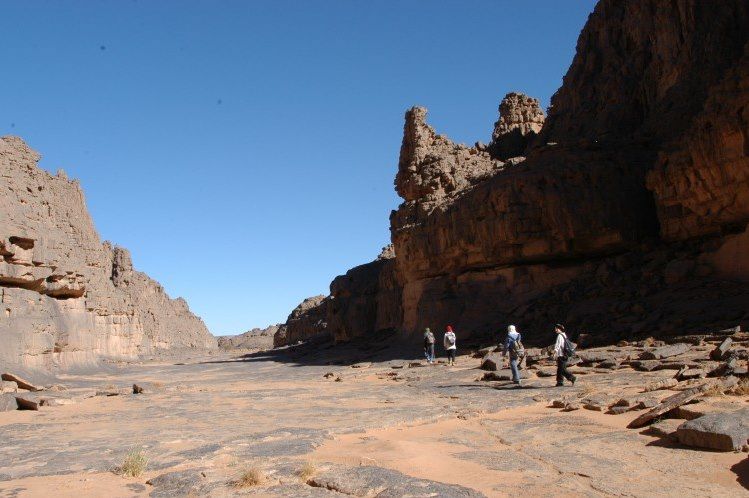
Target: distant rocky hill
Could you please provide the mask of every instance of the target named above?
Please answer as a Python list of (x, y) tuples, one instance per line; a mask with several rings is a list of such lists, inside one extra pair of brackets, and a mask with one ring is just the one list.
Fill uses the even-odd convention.
[(743, 0), (727, 0), (718, 4), (691, 0), (601, 0), (580, 35), (576, 55), (545, 118), (536, 100), (514, 91), (504, 98), (491, 143), (470, 147), (453, 143), (426, 124), (426, 109), (416, 107), (407, 112), (395, 186), (404, 201), (389, 217), (394, 256), (357, 267), (332, 281), (330, 297), (320, 301), (328, 332), (338, 341), (389, 329), (411, 336), (427, 325), (439, 330), (450, 322), (464, 335), (491, 336), (511, 322), (519, 325), (530, 342), (549, 342), (551, 324), (561, 321), (596, 343), (749, 324), (749, 198), (749, 3)]
[(262, 329), (258, 328), (254, 328), (241, 334), (232, 336), (222, 336), (218, 337), (218, 347), (224, 350), (241, 349), (271, 349), (274, 344), (274, 335), (278, 330), (281, 324), (272, 325)]
[(128, 250), (101, 242), (86, 208), (83, 193), (77, 181), (69, 181), (61, 170), (55, 177), (36, 166), (40, 156), (17, 137), (0, 137), (0, 315), (0, 369), (9, 368), (42, 371), (52, 371), (97, 364), (102, 359), (125, 359), (169, 349), (216, 348), (216, 341), (199, 318), (192, 314), (183, 299), (171, 299), (160, 285), (143, 273), (134, 270)]

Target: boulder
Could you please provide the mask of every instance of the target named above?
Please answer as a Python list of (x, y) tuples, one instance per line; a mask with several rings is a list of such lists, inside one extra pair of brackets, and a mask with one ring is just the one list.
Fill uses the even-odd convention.
[(740, 451), (749, 438), (749, 409), (745, 408), (731, 413), (712, 413), (683, 423), (677, 430), (677, 436), (680, 443), (685, 445), (722, 451)]
[(732, 344), (733, 340), (731, 337), (726, 337), (715, 349), (710, 352), (710, 359), (716, 361), (720, 361), (726, 358), (728, 354)]
[(10, 394), (0, 394), (0, 412), (9, 411), (18, 409), (18, 404), (14, 395)]
[(14, 393), (18, 391), (18, 386), (16, 382), (12, 381), (6, 381), (2, 380), (4, 381), (0, 381), (0, 393)]
[(496, 371), (501, 369), (503, 362), (503, 358), (501, 354), (495, 353), (489, 353), (483, 358), (480, 369), (490, 371)]

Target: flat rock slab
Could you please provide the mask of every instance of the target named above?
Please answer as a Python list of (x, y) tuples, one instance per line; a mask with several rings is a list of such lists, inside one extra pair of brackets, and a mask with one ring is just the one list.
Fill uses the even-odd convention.
[(746, 444), (749, 437), (749, 409), (745, 408), (734, 412), (708, 414), (681, 424), (677, 430), (677, 436), (680, 443), (689, 446), (725, 451), (738, 451)]
[(640, 360), (658, 360), (675, 356), (686, 353), (690, 350), (691, 346), (685, 343), (677, 343), (670, 345), (664, 346), (643, 352), (640, 356)]
[(347, 467), (336, 466), (306, 481), (309, 485), (353, 496), (376, 496), (380, 498), (398, 498), (407, 496), (415, 498), (440, 497), (483, 497), (483, 494), (466, 487), (411, 477), (396, 471), (372, 466)]
[(0, 393), (14, 393), (18, 391), (18, 386), (16, 382), (12, 381), (0, 381)]
[(702, 385), (685, 390), (667, 398), (658, 405), (649, 411), (641, 415), (628, 424), (628, 428), (639, 428), (644, 426), (658, 417), (694, 399), (707, 390), (711, 386), (710, 382)]
[(153, 488), (149, 496), (156, 498), (164, 497), (187, 496), (202, 496), (208, 493), (216, 484), (207, 483), (203, 471), (192, 469), (183, 471), (169, 472), (158, 476), (147, 481), (147, 484)]
[(34, 385), (28, 381), (11, 373), (7, 373), (0, 374), (0, 378), (4, 381), (16, 382), (18, 388), (24, 389), (30, 391), (38, 391), (42, 389)]

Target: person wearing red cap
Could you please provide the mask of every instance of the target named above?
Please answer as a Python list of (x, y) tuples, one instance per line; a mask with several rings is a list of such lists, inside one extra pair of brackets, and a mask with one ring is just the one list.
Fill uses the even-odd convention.
[(454, 332), (452, 327), (448, 324), (443, 340), (443, 345), (447, 353), (449, 365), (454, 365), (455, 361), (456, 353), (456, 336)]

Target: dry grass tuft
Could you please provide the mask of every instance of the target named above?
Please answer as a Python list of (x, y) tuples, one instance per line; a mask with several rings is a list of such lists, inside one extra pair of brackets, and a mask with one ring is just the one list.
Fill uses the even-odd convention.
[(703, 397), (717, 397), (724, 396), (726, 389), (719, 381), (713, 384), (703, 393)]
[(260, 468), (256, 467), (250, 467), (243, 471), (236, 480), (232, 482), (232, 485), (237, 488), (243, 488), (257, 486), (265, 482), (266, 476)]
[(302, 467), (299, 472), (299, 476), (302, 481), (306, 482), (317, 473), (317, 469), (313, 462), (306, 461)]
[(730, 395), (741, 396), (745, 396), (749, 395), (749, 378), (742, 378), (737, 385), (730, 390)]
[(148, 459), (143, 448), (137, 447), (130, 450), (126, 455), (121, 466), (117, 470), (118, 474), (128, 477), (138, 477), (144, 473), (148, 463)]

